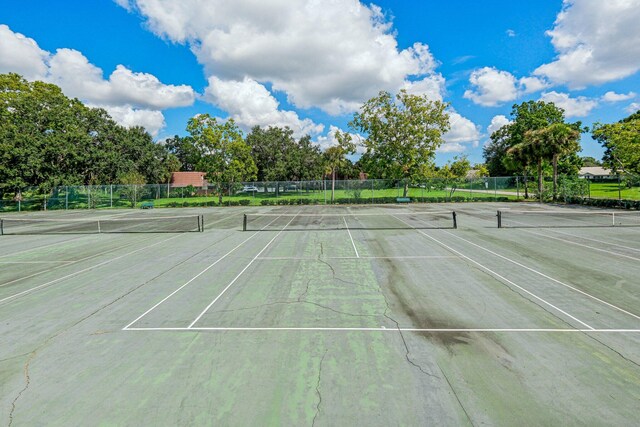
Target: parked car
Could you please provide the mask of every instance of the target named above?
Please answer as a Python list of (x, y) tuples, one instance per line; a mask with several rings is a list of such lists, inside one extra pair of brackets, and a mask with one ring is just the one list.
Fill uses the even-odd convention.
[(260, 190), (256, 187), (252, 185), (245, 185), (241, 191), (242, 192), (256, 192)]

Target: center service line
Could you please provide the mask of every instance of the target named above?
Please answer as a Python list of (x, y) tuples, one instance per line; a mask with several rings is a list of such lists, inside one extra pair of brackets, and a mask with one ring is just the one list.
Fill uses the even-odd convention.
[(351, 233), (346, 221), (346, 219), (343, 215), (343, 220), (346, 228), (347, 230), (356, 255), (356, 258), (360, 258), (360, 257), (355, 244)]
[(266, 245), (245, 267), (223, 290), (198, 316), (188, 327), (190, 330), (196, 322), (197, 323), (200, 319), (217, 301), (237, 280), (258, 258), (270, 245), (286, 228), (296, 217), (300, 212), (292, 217), (290, 221), (269, 241)]
[[(171, 297), (179, 291), (191, 283), (218, 263), (224, 259), (236, 250), (254, 237), (262, 231), (257, 231), (250, 236), (232, 249), (189, 280), (153, 306), (141, 315), (124, 327), (123, 330), (127, 330), (134, 324)], [(267, 227), (272, 223), (280, 217), (274, 219), (263, 227), (263, 229)]]

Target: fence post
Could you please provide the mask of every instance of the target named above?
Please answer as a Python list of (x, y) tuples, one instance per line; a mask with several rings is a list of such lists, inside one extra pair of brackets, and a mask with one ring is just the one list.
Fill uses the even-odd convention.
[(113, 208), (113, 186), (114, 185), (110, 184), (110, 208)]
[(65, 186), (65, 210), (68, 210), (68, 186)]

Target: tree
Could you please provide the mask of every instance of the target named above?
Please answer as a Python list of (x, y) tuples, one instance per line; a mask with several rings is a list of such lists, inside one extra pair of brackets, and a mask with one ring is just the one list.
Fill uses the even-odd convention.
[(583, 156), (585, 157), (580, 157), (581, 162), (581, 166), (586, 167), (591, 167), (602, 166), (602, 162), (590, 156)]
[(165, 140), (164, 144), (168, 152), (174, 155), (180, 161), (180, 171), (196, 171), (196, 166), (201, 160), (202, 154), (196, 146), (195, 146), (193, 138), (188, 136), (182, 137), (176, 135), (173, 137)]
[(538, 154), (539, 174), (539, 191), (541, 191), (541, 166), (542, 159), (552, 160), (553, 169), (553, 200), (555, 200), (557, 195), (558, 159), (560, 156), (577, 153), (580, 149), (579, 140), (580, 136), (580, 132), (574, 128), (563, 123), (554, 123), (544, 128), (532, 131), (528, 134), (531, 138), (531, 142), (537, 146), (536, 153)]
[(206, 173), (208, 181), (215, 184), (219, 198), (219, 203), (222, 204), (223, 183), (255, 179), (257, 168), (250, 154), (250, 149), (243, 140), (242, 133), (233, 120), (231, 119), (223, 123), (218, 123), (216, 119), (207, 114), (202, 114), (189, 119), (187, 129), (194, 141), (195, 145), (203, 155), (197, 168)]
[(443, 135), (450, 127), (448, 115), (445, 111), (447, 104), (429, 100), (426, 95), (421, 96), (409, 94), (402, 89), (394, 98), (389, 92), (383, 92), (367, 101), (349, 124), (354, 129), (367, 135), (364, 144), (366, 150), (363, 163), (367, 168), (366, 172), (384, 178), (404, 180), (404, 196), (406, 197), (410, 180), (422, 179), (432, 167), (436, 149), (444, 142)]
[(356, 145), (352, 140), (352, 136), (346, 132), (338, 131), (335, 132), (335, 137), (337, 144), (326, 149), (324, 155), (326, 162), (326, 172), (330, 174), (332, 179), (331, 198), (331, 202), (333, 203), (335, 199), (335, 189), (336, 171), (340, 168), (347, 166), (348, 162), (346, 156), (355, 152)]
[(605, 149), (603, 159), (603, 163), (615, 171), (624, 171), (628, 173), (640, 174), (640, 110), (630, 116), (614, 124), (602, 124), (598, 123), (593, 126), (592, 135)]
[(131, 207), (134, 209), (140, 196), (140, 192), (138, 187), (142, 186), (146, 183), (144, 175), (136, 171), (131, 171), (123, 174), (119, 176), (119, 183), (125, 185), (125, 188), (121, 190), (121, 195), (130, 200), (131, 202)]
[(258, 170), (257, 176), (260, 181), (287, 181), (292, 178), (291, 167), (291, 163), (296, 143), (293, 137), (293, 131), (287, 127), (282, 128), (273, 126), (263, 129), (256, 125), (251, 131), (246, 140), (247, 144), (251, 147), (251, 153)]
[[(491, 136), (491, 142), (483, 150), (485, 161), (492, 176), (511, 175), (515, 173), (524, 173), (528, 164), (520, 163), (522, 156), (515, 156), (507, 157), (508, 150), (516, 145), (527, 142), (525, 134), (529, 131), (541, 129), (555, 123), (564, 123), (564, 110), (551, 103), (540, 101), (528, 101), (520, 104), (513, 105), (511, 114), (512, 122), (495, 131)], [(519, 150), (522, 154), (527, 151)]]
[(449, 188), (450, 198), (456, 190), (460, 180), (465, 178), (471, 169), (471, 164), (466, 156), (459, 157), (455, 156), (453, 160), (449, 162), (437, 171), (436, 175), (444, 180), (444, 185)]
[(307, 135), (298, 140), (293, 151), (290, 156), (290, 171), (294, 180), (312, 180), (321, 179), (324, 169), (324, 160), (319, 146), (311, 142), (311, 137)]

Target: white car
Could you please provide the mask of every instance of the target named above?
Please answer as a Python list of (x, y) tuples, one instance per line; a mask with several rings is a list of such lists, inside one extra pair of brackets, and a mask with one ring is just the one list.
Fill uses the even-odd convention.
[(250, 185), (246, 186), (245, 185), (241, 191), (244, 192), (256, 192), (260, 190), (257, 187)]

